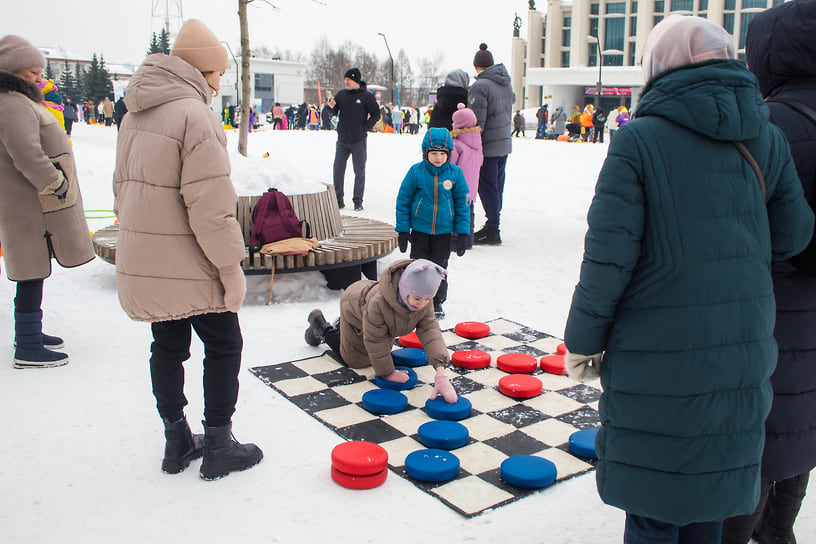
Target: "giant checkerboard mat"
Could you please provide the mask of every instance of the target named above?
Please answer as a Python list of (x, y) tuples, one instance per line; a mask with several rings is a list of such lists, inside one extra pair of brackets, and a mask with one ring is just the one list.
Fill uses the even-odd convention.
[(407, 454), (425, 447), (416, 439), (419, 425), (432, 420), (424, 411), (424, 405), (432, 390), (435, 371), (430, 365), (415, 368), (420, 382), (412, 389), (404, 392), (408, 398), (408, 409), (395, 415), (377, 416), (361, 408), (362, 394), (376, 387), (372, 368), (351, 369), (336, 361), (328, 351), (320, 356), (285, 363), (255, 367), (250, 370), (258, 378), (346, 440), (365, 440), (379, 444), (388, 451), (390, 469), (468, 518), (488, 509), (508, 504), (538, 491), (518, 488), (500, 479), (500, 463), (512, 455), (537, 455), (553, 461), (557, 469), (556, 483), (593, 469), (593, 461), (575, 456), (569, 452), (568, 439), (574, 431), (599, 427), (598, 402), (601, 393), (598, 381), (582, 384), (565, 376), (548, 374), (538, 370), (534, 373), (543, 383), (542, 395), (522, 401), (509, 398), (498, 391), (498, 382), (506, 373), (496, 368), (496, 358), (504, 353), (526, 353), (536, 357), (555, 353), (561, 339), (504, 319), (488, 321), (491, 331), (487, 337), (471, 340), (456, 335), (451, 328), (442, 332), (449, 351), (478, 349), (490, 353), (492, 358), (491, 367), (477, 370), (461, 369), (451, 365), (448, 372), (456, 391), (470, 400), (473, 407), (472, 416), (461, 421), (469, 430), (470, 438), (466, 445), (452, 451), (461, 461), (460, 474), (452, 481), (437, 483), (420, 482), (405, 474), (404, 463)]

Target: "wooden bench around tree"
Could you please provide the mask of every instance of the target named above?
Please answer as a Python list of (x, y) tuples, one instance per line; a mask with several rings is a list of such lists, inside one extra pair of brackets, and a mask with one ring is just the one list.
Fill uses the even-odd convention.
[[(305, 255), (266, 255), (254, 250), (249, 244), (252, 227), (252, 210), (262, 196), (241, 196), (238, 200), (236, 217), (241, 227), (247, 250), (241, 266), (246, 274), (262, 274), (319, 271), (326, 277), (329, 289), (343, 289), (364, 276), (370, 279), (377, 279), (377, 260), (396, 249), (398, 237), (393, 226), (383, 222), (360, 217), (340, 215), (333, 188), (329, 184), (323, 192), (298, 195), (287, 195), (298, 217), (309, 222), (312, 236), (319, 240), (319, 246)], [(111, 225), (94, 233), (92, 240), (95, 253), (101, 258), (115, 264), (116, 239), (119, 229), (118, 225)]]

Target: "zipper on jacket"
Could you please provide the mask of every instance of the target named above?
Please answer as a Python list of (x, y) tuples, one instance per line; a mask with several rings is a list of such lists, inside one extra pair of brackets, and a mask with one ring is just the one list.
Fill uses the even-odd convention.
[(422, 197), (420, 197), (420, 198), (417, 205), (415, 209), (414, 216), (416, 218), (418, 218), (418, 212), (421, 205), (422, 199)]
[(435, 234), (435, 226), (437, 214), (438, 202), (438, 174), (434, 174), (434, 200), (433, 209), (431, 230), (431, 234)]

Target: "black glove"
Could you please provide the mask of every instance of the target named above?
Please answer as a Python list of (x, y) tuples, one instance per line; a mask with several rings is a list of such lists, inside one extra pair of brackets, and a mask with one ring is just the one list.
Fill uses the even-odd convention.
[(405, 232), (400, 232), (398, 236), (398, 243), (400, 252), (405, 253), (407, 250), (410, 237), (409, 233)]
[(461, 257), (465, 254), (467, 248), (468, 234), (458, 234), (456, 242), (456, 251), (457, 255)]

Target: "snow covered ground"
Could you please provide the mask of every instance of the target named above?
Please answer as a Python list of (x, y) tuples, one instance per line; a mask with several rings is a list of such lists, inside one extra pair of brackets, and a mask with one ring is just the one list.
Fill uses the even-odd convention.
[[(149, 325), (130, 321), (121, 310), (116, 296), (114, 266), (98, 259), (71, 271), (56, 267), (45, 285), (45, 330), (65, 337), (71, 364), (57, 369), (21, 371), (12, 369), (14, 283), (0, 280), (0, 299), (6, 302), (0, 318), (0, 349), (8, 355), (0, 370), (0, 407), (5, 415), (0, 442), (0, 543), (103, 542), (258, 542), (293, 543), (327, 541), (337, 543), (421, 542), (620, 543), (624, 513), (600, 503), (596, 490), (593, 471), (468, 520), (392, 472), (382, 487), (363, 492), (341, 488), (329, 478), (330, 451), (342, 439), (248, 373), (247, 368), (309, 357), (322, 352), (303, 343), (307, 313), (320, 306), (331, 321), (338, 315), (340, 292), (328, 290), (320, 273), (277, 275), (272, 305), (265, 305), (269, 277), (248, 277), (248, 295), (240, 314), (245, 343), (239, 402), (233, 428), (238, 440), (256, 442), (266, 455), (258, 467), (209, 483), (198, 478), (198, 461), (178, 476), (160, 472), (164, 438), (151, 391), (148, 372)], [(607, 146), (516, 139), (508, 164), (500, 247), (476, 247), (461, 258), (451, 256), (449, 297), (443, 329), (466, 320), (486, 321), (500, 316), (558, 336), (563, 330), (581, 259), (587, 209)], [(322, 132), (266, 132), (251, 134), (248, 159), (233, 153), (233, 179), (240, 194), (256, 194), (273, 185), (286, 192), (314, 192), (331, 179), (335, 134)], [(369, 138), (365, 216), (393, 223), (395, 194), (408, 166), (420, 159), (420, 136), (375, 134)], [(112, 209), (111, 179), (115, 160), (116, 129), (80, 124), (74, 126), (74, 146), (86, 209)], [(188, 421), (200, 433), (202, 347), (196, 338), (187, 367)], [(816, 498), (807, 497), (796, 526), (799, 542), (816, 542)], [(89, 220), (91, 231), (108, 225), (112, 219)], [(380, 262), (380, 268), (403, 256), (396, 251)], [(353, 181), (350, 160), (346, 181), (349, 194)], [(229, 134), (231, 150), (237, 147), (237, 133)], [(477, 205), (477, 229), (484, 217)]]

